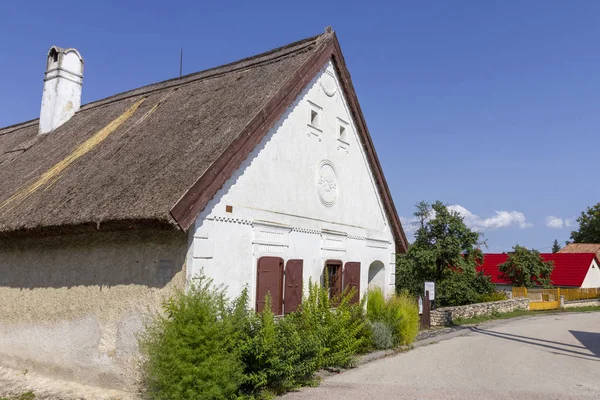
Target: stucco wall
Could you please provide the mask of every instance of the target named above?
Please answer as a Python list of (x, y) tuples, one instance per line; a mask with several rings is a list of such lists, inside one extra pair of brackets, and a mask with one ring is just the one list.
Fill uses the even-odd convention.
[[(359, 139), (333, 65), (328, 63), (310, 83), (198, 218), (193, 231), (193, 249), (189, 263), (189, 278), (202, 269), (217, 282), (228, 286), (230, 296), (236, 296), (246, 284), (251, 290), (251, 299), (255, 297), (257, 260), (262, 256), (277, 256), (285, 259), (304, 259), (304, 284), (310, 279), (320, 281), (325, 261), (329, 259), (361, 262), (361, 292), (367, 291), (369, 279), (369, 267), (374, 261), (385, 268), (374, 280), (388, 293), (394, 290), (395, 255), (393, 235), (363, 149)], [(316, 123), (311, 124), (311, 110), (319, 114)]]
[(581, 286), (583, 288), (596, 288), (600, 287), (600, 269), (598, 265), (595, 260), (593, 260)]
[(461, 306), (440, 308), (431, 312), (431, 325), (434, 326), (451, 325), (455, 319), (460, 318), (465, 319), (485, 315), (490, 315), (494, 312), (510, 312), (516, 310), (529, 310), (529, 299), (525, 298), (521, 298), (519, 299), (505, 300), (493, 302), (480, 303)]
[(46, 374), (106, 387), (133, 389), (138, 381), (136, 332), (142, 328), (144, 317), (148, 311), (158, 309), (163, 298), (172, 292), (174, 288), (184, 286), (187, 239), (181, 232), (102, 233), (45, 238), (0, 241), (0, 343), (0, 364), (21, 370), (37, 371)]

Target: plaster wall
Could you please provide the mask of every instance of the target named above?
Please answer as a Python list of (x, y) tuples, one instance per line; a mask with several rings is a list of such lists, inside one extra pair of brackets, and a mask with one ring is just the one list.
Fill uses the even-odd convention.
[(45, 76), (39, 124), (40, 133), (48, 133), (55, 129), (67, 121), (80, 109), (82, 89), (83, 71), (83, 60), (79, 54), (73, 49), (69, 49), (65, 51), (61, 50), (57, 61), (53, 61), (49, 55), (48, 59), (47, 68)]
[(580, 288), (600, 288), (600, 269), (598, 264), (593, 260)]
[(0, 242), (0, 339), (0, 364), (15, 369), (32, 371), (93, 385), (123, 389), (135, 389), (139, 379), (137, 333), (142, 327), (148, 312), (160, 309), (161, 301), (176, 288), (185, 286), (186, 235), (180, 232), (162, 231), (129, 233), (101, 233), (30, 239), (15, 239)]
[(276, 256), (285, 259), (304, 259), (304, 285), (310, 278), (320, 282), (326, 259), (361, 262), (361, 292), (366, 292), (369, 281), (369, 266), (377, 260), (385, 266), (383, 272), (374, 275), (377, 283), (388, 294), (394, 291), (394, 273), (395, 269), (394, 240), (386, 214), (334, 67), (331, 63), (327, 63), (199, 216), (192, 231), (192, 249), (189, 262), (188, 279), (192, 278), (202, 270), (217, 283), (227, 285), (230, 297), (237, 296), (245, 285), (249, 287), (251, 298), (255, 299), (257, 260), (263, 256)]

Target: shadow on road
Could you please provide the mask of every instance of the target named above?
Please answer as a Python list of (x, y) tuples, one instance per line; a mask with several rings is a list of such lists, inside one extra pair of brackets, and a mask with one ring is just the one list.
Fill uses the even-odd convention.
[(569, 330), (570, 333), (582, 344), (591, 352), (600, 358), (600, 333), (594, 332), (589, 332), (575, 331)]
[[(584, 346), (579, 346), (571, 344), (546, 340), (537, 338), (518, 335), (494, 331), (471, 326), (470, 330), (475, 333), (486, 335), (502, 339), (509, 340), (553, 350), (553, 354), (570, 355), (580, 358), (586, 357), (585, 360), (600, 362), (600, 333), (583, 332), (575, 331), (570, 331), (573, 336)], [(571, 349), (574, 348), (585, 350), (589, 350), (592, 354)], [(588, 357), (597, 358), (599, 360), (594, 360)]]

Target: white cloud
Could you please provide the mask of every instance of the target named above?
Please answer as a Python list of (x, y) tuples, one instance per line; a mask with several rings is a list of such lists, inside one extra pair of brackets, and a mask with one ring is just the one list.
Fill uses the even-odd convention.
[(470, 228), (480, 230), (505, 228), (513, 226), (518, 226), (519, 228), (524, 229), (532, 227), (531, 223), (527, 221), (525, 216), (522, 212), (514, 211), (495, 211), (495, 214), (486, 218), (476, 215), (461, 205), (451, 205), (447, 208), (458, 213), (464, 218), (465, 224)]
[(546, 219), (546, 226), (549, 228), (555, 229), (559, 229), (575, 227), (576, 223), (574, 219), (570, 218), (568, 218), (564, 219), (559, 217), (553, 216), (548, 216)]
[[(527, 221), (525, 216), (522, 212), (514, 211), (495, 211), (494, 215), (484, 218), (473, 213), (461, 205), (450, 205), (447, 209), (459, 213), (463, 218), (466, 225), (470, 228), (476, 230), (496, 229), (514, 226), (524, 229), (532, 227), (531, 223)], [(401, 217), (401, 222), (404, 229), (407, 234), (412, 235), (416, 230), (416, 224), (419, 220), (414, 217)], [(436, 216), (432, 214), (432, 219)]]

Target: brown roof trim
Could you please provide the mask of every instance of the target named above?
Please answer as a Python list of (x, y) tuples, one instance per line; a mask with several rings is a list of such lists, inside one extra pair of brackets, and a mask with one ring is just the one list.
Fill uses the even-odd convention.
[(391, 223), (395, 241), (396, 252), (403, 253), (407, 250), (408, 244), (398, 216), (380, 164), (371, 139), (348, 71), (335, 33), (327, 33), (322, 36), (315, 51), (253, 118), (238, 137), (198, 180), (192, 186), (171, 209), (171, 214), (183, 230), (187, 230), (206, 206), (284, 113), (328, 60), (333, 59), (336, 66), (354, 118), (357, 124), (358, 132), (383, 200), (385, 210)]

